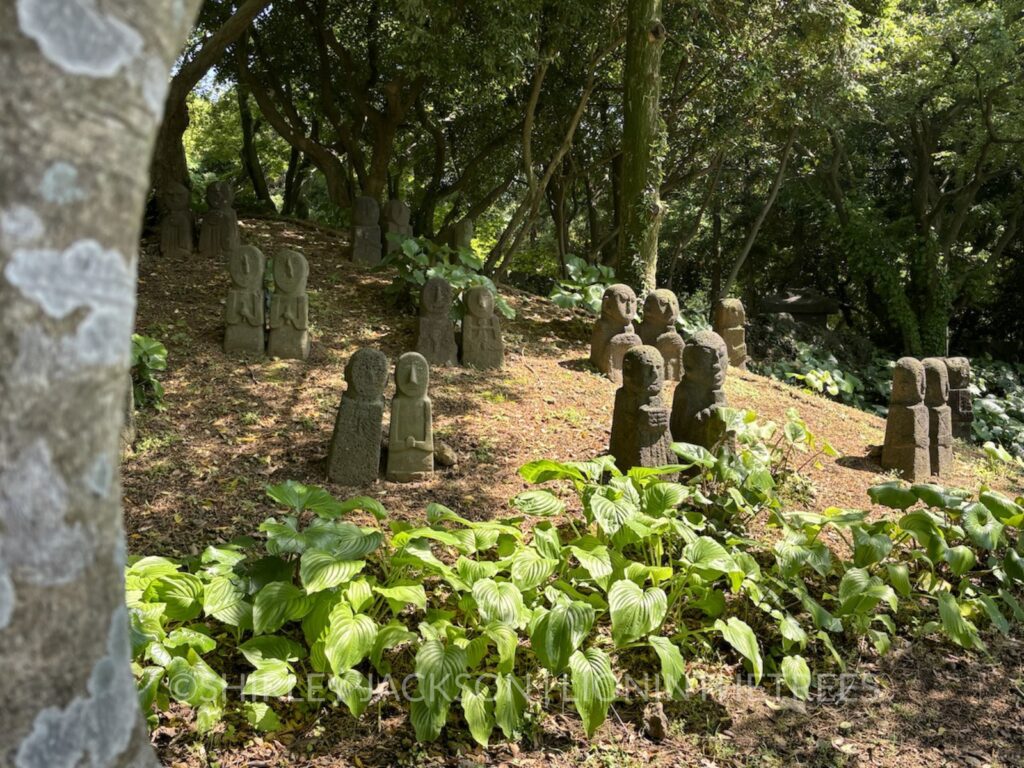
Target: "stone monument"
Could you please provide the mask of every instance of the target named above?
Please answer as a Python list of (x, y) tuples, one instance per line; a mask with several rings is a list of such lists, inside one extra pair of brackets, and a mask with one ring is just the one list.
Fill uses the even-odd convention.
[(472, 246), (471, 242), (473, 238), (475, 229), (473, 220), (469, 218), (464, 218), (452, 226), (448, 236), (448, 245), (453, 251), (464, 250), (472, 250)]
[(264, 327), (265, 310), (263, 285), (265, 268), (265, 258), (257, 248), (252, 246), (241, 246), (229, 255), (229, 272), (232, 284), (226, 301), (224, 351), (229, 354), (248, 354), (262, 356), (265, 348)]
[(405, 202), (395, 199), (391, 199), (386, 202), (381, 212), (381, 221), (382, 243), (385, 253), (389, 254), (400, 249), (400, 244), (388, 236), (394, 234), (402, 239), (413, 237), (413, 230), (410, 222), (411, 218), (411, 209)]
[(662, 358), (656, 347), (645, 345), (631, 348), (624, 355), (622, 372), (623, 382), (615, 397), (610, 443), (610, 452), (614, 457), (618, 468), (624, 472), (635, 466), (656, 467), (674, 463), (675, 457), (671, 450), (670, 411), (662, 399), (662, 390), (664, 382)]
[(466, 313), (462, 322), (462, 364), (478, 368), (502, 368), (504, 361), (504, 349), (500, 321), (495, 312), (495, 301), (490, 289), (484, 286), (474, 286), (464, 292), (464, 300)]
[(973, 437), (973, 401), (970, 389), (971, 369), (969, 359), (964, 357), (944, 358), (949, 376), (949, 404), (951, 411), (953, 436), (958, 439), (966, 441), (971, 441)]
[(295, 251), (283, 250), (273, 259), (273, 273), (275, 288), (270, 304), (268, 355), (280, 358), (305, 360), (308, 355), (310, 346), (308, 330), (308, 300), (306, 290), (309, 268), (305, 257)]
[(381, 228), (378, 223), (380, 214), (379, 205), (373, 197), (361, 196), (354, 199), (353, 212), (352, 257), (353, 263), (371, 266), (378, 265), (381, 261)]
[(396, 394), (392, 401), (386, 476), (389, 481), (406, 482), (424, 479), (432, 473), (434, 468), (434, 448), (432, 430), (431, 402), (428, 396), (429, 368), (427, 360), (417, 352), (407, 352), (400, 356), (395, 369)]
[(695, 334), (684, 350), (683, 375), (674, 393), (670, 427), (673, 440), (698, 445), (711, 451), (724, 438), (724, 425), (717, 413), (718, 408), (726, 405), (724, 386), (728, 365), (728, 353), (724, 340), (717, 334), (711, 331), (702, 331)]
[(425, 284), (422, 290), (414, 344), (415, 350), (420, 354), (432, 365), (455, 365), (457, 361), (457, 347), (455, 337), (455, 327), (450, 315), (453, 299), (453, 291), (451, 285), (441, 277), (431, 277)]
[(622, 284), (610, 285), (605, 291), (602, 300), (601, 316), (595, 325), (591, 338), (590, 362), (616, 384), (621, 382), (621, 369), (623, 357), (628, 349), (642, 344), (640, 337), (634, 332), (633, 321), (636, 315), (637, 303), (636, 295), (630, 287)]
[(903, 478), (912, 482), (925, 479), (930, 475), (929, 437), (929, 418), (928, 409), (924, 402), (925, 394), (925, 369), (921, 362), (911, 357), (904, 357), (897, 361), (893, 374), (892, 391), (887, 419), (881, 464), (884, 468), (897, 471)]
[(725, 343), (728, 351), (730, 365), (742, 370), (746, 370), (748, 358), (745, 337), (746, 314), (742, 303), (739, 299), (732, 298), (718, 300), (714, 306), (713, 317), (713, 327), (715, 332), (721, 336)]
[(344, 374), (347, 385), (338, 409), (328, 459), (328, 476), (332, 481), (346, 485), (366, 485), (376, 480), (379, 471), (384, 407), (384, 391), (387, 382), (389, 365), (386, 357), (380, 350), (363, 347), (355, 352), (346, 365)]
[(682, 358), (685, 345), (683, 339), (676, 329), (676, 320), (679, 314), (679, 306), (677, 297), (672, 291), (665, 289), (658, 289), (649, 294), (645, 300), (643, 317), (638, 329), (639, 335), (644, 345), (656, 347), (664, 360), (664, 376), (666, 380), (679, 381), (683, 372)]
[(945, 362), (940, 358), (927, 358), (922, 361), (925, 373), (925, 403), (928, 409), (929, 421), (929, 459), (931, 476), (945, 477), (952, 468), (953, 451), (952, 446), (953, 437), (951, 408), (948, 404), (949, 396), (949, 377)]
[(159, 200), (162, 216), (160, 223), (160, 255), (185, 257), (192, 254), (194, 243), (194, 220), (190, 207), (190, 192), (185, 186), (175, 182), (170, 182), (160, 191)]
[(234, 196), (233, 188), (227, 182), (215, 181), (207, 186), (205, 196), (209, 209), (203, 216), (200, 232), (199, 251), (202, 256), (210, 258), (227, 257), (240, 245), (236, 211), (232, 207)]

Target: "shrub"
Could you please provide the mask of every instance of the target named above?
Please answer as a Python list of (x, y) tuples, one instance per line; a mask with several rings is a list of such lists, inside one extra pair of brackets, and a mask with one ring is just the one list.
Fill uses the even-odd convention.
[(158, 410), (164, 410), (164, 388), (156, 376), (157, 372), (165, 371), (167, 367), (167, 349), (161, 342), (153, 338), (137, 334), (132, 334), (131, 373), (134, 391), (134, 399), (137, 409), (149, 405)]

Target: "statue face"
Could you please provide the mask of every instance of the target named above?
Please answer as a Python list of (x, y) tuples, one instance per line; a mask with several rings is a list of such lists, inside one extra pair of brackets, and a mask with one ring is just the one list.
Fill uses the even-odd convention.
[(623, 325), (630, 324), (635, 318), (637, 307), (637, 301), (636, 296), (632, 289), (625, 285), (615, 284), (606, 289), (602, 301), (602, 319), (617, 325)]
[(656, 348), (648, 346), (639, 346), (628, 349), (623, 359), (623, 386), (639, 394), (644, 394), (648, 396), (655, 396), (660, 394), (663, 388), (664, 378), (663, 370), (664, 366), (661, 355)]
[(300, 293), (305, 291), (308, 274), (308, 265), (305, 258), (299, 253), (292, 251), (282, 251), (274, 259), (273, 270), (275, 285), (282, 292), (290, 294)]
[(432, 315), (448, 315), (452, 302), (452, 288), (447, 281), (438, 276), (428, 279), (422, 290), (421, 299), (421, 309), (423, 314)]
[(216, 181), (207, 186), (206, 193), (206, 199), (207, 203), (211, 209), (222, 209), (230, 207), (233, 200), (233, 192), (231, 187), (226, 182), (220, 181)]
[(905, 357), (897, 361), (893, 374), (891, 403), (907, 406), (919, 405), (924, 399), (925, 393), (925, 373), (924, 368), (920, 361), (910, 357)]
[(387, 220), (396, 224), (404, 226), (409, 223), (411, 216), (411, 211), (409, 206), (402, 201), (393, 199), (388, 201), (385, 205), (385, 213)]
[(720, 389), (724, 386), (728, 362), (728, 352), (724, 342), (718, 334), (706, 331), (695, 334), (692, 342), (686, 345), (683, 352), (685, 379), (689, 381), (699, 382), (713, 389)]
[(724, 328), (731, 328), (745, 325), (746, 320), (744, 307), (739, 299), (725, 299), (718, 302), (715, 307), (716, 319), (716, 326)]
[(941, 406), (947, 404), (949, 397), (949, 380), (945, 362), (939, 358), (927, 358), (921, 362), (925, 373), (925, 401), (928, 406)]
[(187, 210), (189, 205), (189, 192), (187, 188), (180, 184), (176, 183), (170, 183), (164, 189), (161, 195), (162, 201), (166, 209), (170, 211), (180, 211)]
[(256, 248), (252, 246), (242, 246), (232, 253), (229, 262), (229, 271), (232, 281), (239, 289), (256, 290), (260, 288), (263, 280), (265, 261), (263, 254)]
[(361, 226), (376, 226), (379, 218), (379, 206), (377, 202), (374, 198), (366, 196), (360, 196), (355, 199), (353, 215), (354, 223)]
[(422, 398), (426, 396), (429, 380), (429, 367), (425, 357), (412, 351), (404, 354), (399, 359), (395, 372), (396, 386), (399, 394), (412, 398)]
[(478, 286), (469, 289), (466, 293), (466, 304), (471, 316), (481, 319), (486, 319), (493, 316), (494, 308), (494, 297), (488, 288), (482, 286)]
[(644, 306), (644, 319), (659, 327), (668, 327), (674, 325), (675, 320), (679, 313), (678, 301), (673, 292), (665, 289), (658, 289), (647, 296)]
[(950, 389), (967, 389), (970, 385), (970, 363), (968, 359), (964, 357), (945, 358), (946, 366), (948, 371), (949, 385)]
[(387, 383), (388, 363), (386, 356), (378, 350), (369, 348), (363, 348), (356, 351), (350, 359), (345, 368), (345, 378), (349, 387), (349, 392), (358, 397), (370, 397), (381, 396)]

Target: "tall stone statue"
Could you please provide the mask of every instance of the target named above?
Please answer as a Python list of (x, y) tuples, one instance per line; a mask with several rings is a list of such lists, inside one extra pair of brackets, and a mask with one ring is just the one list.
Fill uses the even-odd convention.
[(949, 404), (951, 411), (953, 436), (964, 441), (971, 441), (973, 437), (973, 401), (970, 389), (971, 369), (969, 359), (964, 357), (944, 358), (949, 376)]
[(626, 351), (634, 346), (640, 346), (642, 342), (639, 335), (635, 333), (633, 325), (637, 308), (637, 297), (629, 286), (621, 284), (610, 285), (605, 291), (602, 300), (601, 316), (595, 325), (591, 338), (590, 362), (615, 383), (620, 383), (622, 361)]
[(725, 343), (719, 335), (711, 331), (702, 331), (695, 334), (684, 350), (683, 376), (674, 393), (670, 427), (673, 440), (702, 446), (710, 450), (714, 449), (724, 437), (724, 424), (716, 411), (726, 404), (724, 386), (728, 365), (728, 354)]
[(951, 410), (948, 404), (949, 394), (949, 377), (945, 362), (940, 358), (927, 358), (922, 361), (925, 373), (925, 403), (928, 409), (929, 419), (929, 458), (931, 476), (945, 477), (952, 469), (953, 450), (952, 417)]
[(682, 358), (685, 344), (675, 325), (679, 312), (679, 304), (676, 295), (668, 289), (659, 289), (650, 293), (645, 300), (643, 317), (638, 329), (643, 344), (656, 347), (661, 354), (664, 362), (664, 376), (666, 380), (677, 381), (681, 378), (683, 369)]
[(190, 192), (185, 186), (175, 182), (168, 182), (158, 195), (162, 217), (160, 223), (160, 253), (165, 256), (176, 256), (185, 257), (191, 255), (194, 245), (194, 218), (190, 209)]
[(400, 244), (388, 236), (392, 234), (404, 239), (414, 236), (411, 224), (411, 210), (408, 204), (400, 200), (392, 199), (386, 202), (381, 213), (381, 220), (382, 242), (385, 252), (389, 254), (400, 249)]
[(203, 216), (200, 232), (199, 251), (202, 256), (210, 258), (227, 257), (240, 246), (236, 211), (232, 208), (234, 196), (233, 188), (227, 182), (215, 181), (207, 186), (205, 195), (209, 209)]
[(355, 352), (346, 365), (344, 373), (347, 387), (342, 396), (335, 423), (328, 459), (328, 476), (332, 481), (346, 485), (366, 485), (376, 480), (379, 471), (384, 407), (384, 392), (388, 376), (388, 360), (380, 350), (363, 347)]
[(929, 434), (929, 414), (925, 402), (925, 369), (921, 362), (911, 357), (904, 357), (898, 360), (894, 369), (891, 394), (882, 453), (882, 465), (885, 469), (894, 470), (904, 478), (912, 482), (926, 479), (930, 473)]
[(263, 356), (265, 347), (264, 330), (264, 287), (265, 258), (257, 248), (252, 246), (241, 246), (229, 256), (229, 272), (232, 284), (226, 301), (224, 351), (229, 354), (245, 354)]
[(614, 457), (618, 468), (624, 472), (635, 466), (654, 467), (674, 463), (675, 459), (671, 450), (670, 411), (661, 397), (664, 381), (662, 356), (654, 346), (643, 345), (631, 348), (625, 354), (623, 361), (623, 385), (616, 391), (610, 442), (610, 452)]
[(504, 361), (504, 349), (500, 321), (495, 312), (495, 299), (488, 287), (475, 285), (464, 292), (464, 300), (466, 311), (462, 324), (462, 364), (478, 368), (502, 368)]
[(400, 356), (395, 370), (396, 394), (392, 401), (386, 478), (390, 481), (406, 482), (424, 479), (432, 473), (434, 468), (434, 447), (432, 429), (431, 401), (428, 396), (429, 368), (427, 360), (418, 352), (407, 352)]
[(742, 370), (746, 370), (748, 360), (745, 334), (746, 314), (742, 303), (739, 299), (732, 298), (718, 300), (714, 306), (713, 317), (713, 330), (722, 337), (728, 350), (730, 365)]
[(354, 199), (353, 212), (352, 257), (353, 263), (371, 266), (375, 266), (381, 262), (381, 229), (378, 222), (380, 214), (379, 206), (376, 199), (366, 196), (361, 196)]
[(275, 288), (270, 305), (268, 355), (280, 358), (305, 360), (308, 355), (310, 346), (308, 330), (308, 299), (306, 290), (309, 268), (305, 257), (295, 251), (283, 250), (273, 259), (273, 272)]
[(471, 250), (472, 246), (471, 242), (473, 238), (475, 229), (473, 220), (469, 218), (464, 218), (456, 223), (450, 230), (448, 238), (448, 246), (453, 250)]
[(425, 284), (422, 290), (414, 344), (415, 350), (419, 353), (432, 365), (455, 365), (457, 361), (457, 347), (455, 337), (455, 327), (450, 315), (453, 301), (453, 291), (451, 285), (441, 277), (431, 277)]

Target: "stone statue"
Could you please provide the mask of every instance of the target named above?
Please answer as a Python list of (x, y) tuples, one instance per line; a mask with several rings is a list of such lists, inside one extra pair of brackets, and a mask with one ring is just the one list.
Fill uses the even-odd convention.
[(885, 437), (882, 453), (882, 466), (886, 469), (895, 470), (904, 478), (912, 482), (928, 478), (930, 471), (929, 440), (929, 420), (928, 407), (924, 404), (925, 392), (925, 369), (921, 362), (911, 357), (904, 357), (897, 361), (893, 374), (892, 391), (886, 424)]
[(378, 476), (382, 438), (382, 424), (384, 409), (384, 391), (387, 382), (389, 365), (386, 357), (380, 350), (363, 347), (355, 352), (346, 365), (344, 374), (347, 385), (338, 410), (328, 458), (328, 476), (332, 481), (346, 485), (365, 485), (373, 482)]
[(395, 198), (386, 202), (381, 213), (381, 220), (382, 242), (385, 252), (389, 254), (400, 249), (400, 243), (387, 236), (393, 234), (404, 240), (413, 236), (413, 230), (410, 222), (411, 218), (411, 210), (408, 204)]
[(925, 403), (928, 409), (929, 421), (929, 459), (931, 475), (941, 477), (947, 475), (952, 468), (953, 450), (952, 418), (951, 409), (948, 404), (949, 394), (949, 377), (945, 362), (940, 358), (927, 358), (922, 361), (925, 374)]
[(504, 352), (500, 321), (494, 310), (495, 299), (489, 288), (482, 286), (468, 288), (464, 293), (464, 300), (466, 311), (462, 324), (462, 364), (478, 368), (502, 368), (504, 361)]
[(664, 382), (662, 358), (656, 347), (646, 345), (630, 348), (623, 357), (623, 385), (616, 391), (610, 442), (610, 452), (614, 457), (618, 468), (624, 472), (635, 466), (654, 467), (674, 463), (675, 459), (671, 450), (670, 411), (662, 399), (662, 390)]
[(431, 402), (428, 396), (429, 368), (427, 360), (418, 352), (407, 352), (400, 356), (395, 370), (396, 394), (392, 402), (389, 435), (389, 445), (386, 476), (389, 481), (406, 482), (424, 479), (433, 472), (434, 465)]
[(473, 220), (468, 218), (464, 218), (452, 226), (448, 238), (448, 246), (453, 250), (472, 250), (472, 246), (471, 242), (473, 238), (475, 229)]
[(745, 371), (748, 359), (745, 338), (745, 329), (746, 319), (745, 310), (741, 301), (734, 299), (722, 299), (716, 302), (713, 313), (713, 328), (725, 341), (728, 352), (730, 365)]
[(211, 258), (228, 256), (239, 247), (240, 243), (236, 213), (232, 207), (234, 196), (233, 188), (226, 182), (216, 180), (207, 186), (205, 195), (209, 209), (203, 216), (200, 233), (199, 251), (202, 256)]
[(457, 347), (455, 337), (455, 327), (450, 315), (453, 298), (452, 286), (441, 277), (431, 277), (423, 286), (414, 344), (415, 350), (419, 353), (432, 365), (455, 365), (457, 361)]
[(190, 207), (190, 192), (185, 186), (175, 182), (169, 182), (159, 193), (159, 203), (162, 210), (162, 217), (160, 223), (160, 254), (166, 256), (186, 257), (192, 254), (194, 242), (194, 220)]
[(728, 354), (724, 340), (717, 334), (711, 331), (702, 331), (695, 334), (684, 350), (683, 374), (674, 394), (670, 427), (673, 440), (702, 446), (712, 451), (724, 437), (724, 424), (717, 413), (718, 408), (726, 405), (724, 386), (728, 365)]
[(631, 287), (621, 284), (614, 284), (605, 290), (602, 300), (601, 315), (596, 324), (591, 337), (590, 362), (616, 384), (621, 382), (621, 367), (624, 354), (629, 348), (643, 344), (640, 338), (634, 331), (633, 323), (637, 308), (637, 298)]
[(949, 404), (951, 411), (953, 437), (969, 442), (973, 437), (973, 401), (970, 389), (971, 369), (969, 359), (964, 357), (953, 357), (944, 359), (949, 375)]
[(270, 329), (267, 353), (273, 357), (305, 360), (308, 355), (310, 346), (308, 330), (308, 300), (306, 290), (309, 268), (305, 257), (295, 251), (283, 250), (273, 259), (274, 292), (271, 297), (269, 324)]
[(682, 359), (685, 343), (677, 331), (675, 323), (679, 313), (678, 299), (672, 291), (665, 289), (658, 289), (649, 294), (645, 300), (643, 318), (639, 326), (638, 331), (643, 344), (656, 347), (661, 354), (664, 362), (664, 376), (666, 380), (679, 381), (683, 370)]
[(229, 272), (232, 282), (226, 301), (224, 351), (229, 354), (237, 353), (263, 356), (265, 347), (264, 330), (264, 287), (265, 258), (257, 248), (252, 246), (241, 246), (229, 255)]
[(371, 266), (375, 266), (381, 262), (381, 229), (378, 222), (380, 214), (378, 202), (374, 198), (366, 196), (361, 196), (354, 199), (353, 212), (352, 256), (353, 263)]

